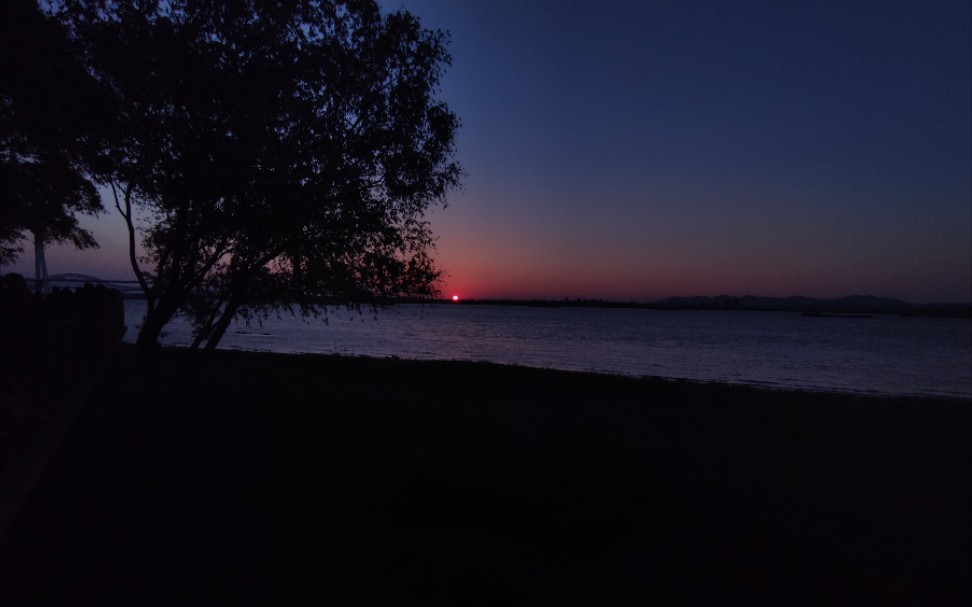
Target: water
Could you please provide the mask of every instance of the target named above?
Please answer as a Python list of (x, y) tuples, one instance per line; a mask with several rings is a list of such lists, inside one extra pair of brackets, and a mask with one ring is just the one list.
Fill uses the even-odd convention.
[[(293, 353), (318, 353), (408, 358), (486, 361), (569, 370), (762, 385), (766, 387), (890, 395), (912, 395), (972, 398), (972, 319), (877, 316), (870, 318), (805, 317), (793, 312), (693, 311), (571, 308), (546, 308), (444, 305), (433, 306), (401, 305), (382, 311), (377, 315), (340, 310), (329, 314), (327, 322), (284, 315), (261, 325), (234, 324), (223, 338), (220, 348)], [(126, 301), (127, 340), (133, 340), (145, 311), (144, 301)], [(163, 344), (188, 345), (191, 341), (188, 323), (178, 319), (169, 326)]]

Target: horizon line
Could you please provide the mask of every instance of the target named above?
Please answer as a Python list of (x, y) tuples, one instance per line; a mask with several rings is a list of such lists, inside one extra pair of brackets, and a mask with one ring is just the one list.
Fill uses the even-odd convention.
[[(883, 295), (863, 294), (857, 293), (833, 297), (825, 297), (805, 295), (791, 295), (781, 296), (745, 294), (741, 295), (724, 293), (717, 295), (673, 295), (649, 299), (625, 298), (602, 296), (572, 297), (566, 296), (503, 296), (465, 297), (459, 295), (460, 301), (549, 302), (553, 303), (568, 302), (599, 302), (615, 304), (655, 304), (674, 299), (743, 299), (747, 298), (780, 300), (797, 299), (808, 299), (822, 301), (836, 301), (854, 298), (865, 298), (890, 300), (914, 306), (929, 305), (972, 306), (972, 300), (940, 300), (917, 302)], [(66, 278), (68, 276), (82, 276), (100, 283), (139, 284), (135, 278), (103, 278), (83, 272), (65, 272), (49, 276), (44, 280), (85, 283), (91, 280)], [(434, 301), (452, 301), (452, 295), (446, 295), (444, 291), (440, 297), (427, 298)], [(35, 282), (36, 278), (22, 275), (26, 281)], [(6, 274), (21, 274), (18, 272), (6, 272)]]

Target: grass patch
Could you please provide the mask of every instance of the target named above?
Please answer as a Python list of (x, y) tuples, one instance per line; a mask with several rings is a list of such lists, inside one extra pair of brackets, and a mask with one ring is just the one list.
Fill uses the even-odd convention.
[(480, 363), (436, 362), (218, 351), (190, 390), (167, 384), (187, 353), (169, 349), (160, 353), (160, 382), (147, 393), (130, 350), (123, 347), (112, 374), (103, 379), (3, 544), (7, 596), (31, 602), (238, 603), (613, 604), (644, 601), (786, 603), (953, 601), (970, 597), (969, 461), (972, 418), (967, 401), (871, 398), (551, 371)]

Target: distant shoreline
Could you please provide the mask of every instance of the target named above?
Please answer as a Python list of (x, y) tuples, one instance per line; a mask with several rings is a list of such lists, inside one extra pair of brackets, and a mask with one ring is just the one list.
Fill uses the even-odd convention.
[[(432, 299), (426, 298), (385, 300), (377, 303), (381, 305), (416, 303), (430, 303), (456, 305), (487, 305), (555, 308), (568, 307), (648, 309), (657, 310), (711, 310), (778, 311), (842, 313), (897, 314), (913, 316), (972, 317), (972, 302), (912, 303), (892, 298), (856, 295), (838, 298), (814, 298), (801, 296), (773, 297), (720, 295), (712, 296), (671, 297), (655, 301), (623, 301), (600, 298), (460, 298), (457, 302), (449, 298)], [(46, 282), (71, 287), (80, 286), (85, 283), (101, 284), (122, 291), (125, 299), (143, 299), (136, 280), (107, 280), (83, 274), (53, 274)], [(24, 277), (30, 283), (34, 283), (34, 278)], [(343, 305), (342, 301), (332, 305)]]
[(891, 314), (896, 315), (967, 318), (972, 317), (972, 303), (912, 304), (904, 301), (865, 297), (857, 298), (819, 299), (799, 297), (783, 298), (739, 297), (692, 297), (688, 298), (670, 298), (654, 302), (642, 302), (632, 301), (624, 302), (599, 299), (464, 299), (457, 302), (448, 299), (440, 300), (434, 303), (453, 305), (478, 305), (519, 306), (549, 308), (604, 308), (661, 310), (666, 311), (699, 310), (818, 313), (825, 314)]

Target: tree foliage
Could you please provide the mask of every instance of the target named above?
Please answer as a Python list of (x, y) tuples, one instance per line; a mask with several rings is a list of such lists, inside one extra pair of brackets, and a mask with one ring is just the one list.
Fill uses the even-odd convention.
[(18, 242), (30, 233), (41, 243), (70, 242), (80, 249), (97, 246), (92, 235), (78, 225), (77, 214), (94, 214), (102, 209), (100, 197), (85, 172), (81, 158), (83, 149), (97, 134), (96, 108), (105, 108), (102, 98), (96, 102), (96, 87), (76, 59), (61, 28), (42, 13), (32, 0), (8, 0), (0, 5), (0, 160), (0, 183), (3, 187), (0, 208), (0, 264), (12, 262), (21, 251)]
[[(256, 0), (64, 1), (53, 10), (82, 52), (87, 70), (113, 96), (118, 118), (110, 143), (90, 164), (100, 178), (114, 190), (116, 206), (128, 222), (132, 262), (149, 304), (138, 343), (154, 345), (164, 325), (179, 311), (191, 314), (199, 346), (214, 347), (234, 316), (265, 313), (277, 307), (296, 305), (305, 313), (315, 314), (327, 303), (369, 303), (392, 297), (433, 295), (438, 274), (430, 255), (435, 241), (423, 214), (459, 182), (461, 170), (452, 159), (458, 119), (435, 95), (443, 68), (450, 62), (444, 32), (425, 30), (416, 18), (404, 11), (383, 15), (373, 0), (266, 2)], [(135, 242), (141, 230), (146, 256), (136, 260)], [(149, 219), (140, 229), (139, 214)]]

